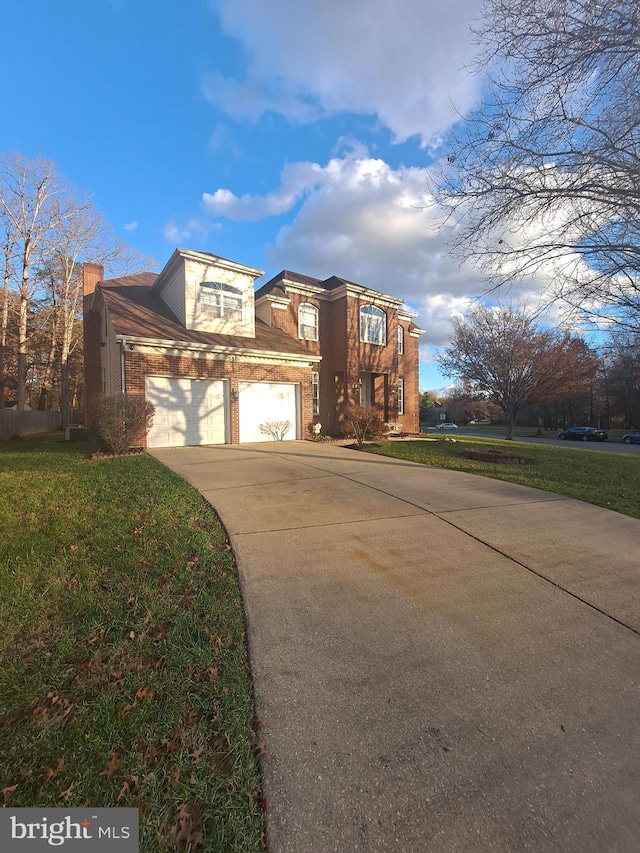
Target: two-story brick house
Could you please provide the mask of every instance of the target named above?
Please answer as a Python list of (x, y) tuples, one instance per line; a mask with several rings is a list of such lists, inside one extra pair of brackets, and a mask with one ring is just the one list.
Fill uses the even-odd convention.
[(341, 431), (345, 405), (350, 403), (373, 406), (384, 421), (405, 432), (419, 433), (419, 338), (424, 332), (413, 323), (414, 314), (406, 310), (402, 300), (334, 276), (323, 281), (304, 275), (284, 270), (256, 291), (256, 315), (270, 325), (283, 330), (304, 342), (310, 354), (321, 355), (314, 398), (314, 416), (331, 434)]
[(255, 292), (254, 282), (263, 272), (209, 253), (177, 249), (159, 274), (145, 273), (104, 281), (101, 266), (84, 264), (84, 339), (86, 422), (91, 425), (96, 394), (120, 392), (143, 395), (155, 405), (154, 423), (147, 439), (148, 447), (262, 441), (268, 438), (263, 427), (276, 420), (290, 423), (286, 439), (309, 437), (316, 422), (329, 432), (339, 431), (345, 405), (352, 402), (375, 406), (384, 420), (408, 432), (418, 432), (418, 340), (421, 333), (399, 299), (335, 278), (322, 281), (284, 271)]

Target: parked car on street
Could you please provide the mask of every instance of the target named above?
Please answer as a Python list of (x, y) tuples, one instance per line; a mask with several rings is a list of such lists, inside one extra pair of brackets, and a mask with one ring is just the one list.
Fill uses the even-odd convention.
[(625, 434), (622, 439), (625, 444), (629, 444), (636, 443), (640, 444), (640, 431), (636, 430), (635, 431)]
[(437, 424), (435, 428), (438, 430), (457, 430), (458, 426), (454, 423), (448, 422)]
[(559, 439), (568, 440), (597, 441), (604, 441), (608, 438), (608, 434), (603, 430), (590, 427), (574, 427), (569, 429), (561, 431), (559, 435)]

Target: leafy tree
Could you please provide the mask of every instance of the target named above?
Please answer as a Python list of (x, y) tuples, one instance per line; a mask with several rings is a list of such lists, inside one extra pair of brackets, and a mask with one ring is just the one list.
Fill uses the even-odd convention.
[(640, 334), (612, 335), (604, 357), (604, 365), (603, 378), (606, 382), (607, 401), (619, 424), (627, 428), (634, 426), (640, 427)]
[(453, 208), (457, 223), (455, 245), (463, 257), (474, 259), (495, 286), (531, 275), (553, 280), (548, 296), (558, 298), (596, 324), (603, 318), (630, 328), (640, 327), (640, 101), (637, 88), (640, 77), (640, 5), (627, 0), (487, 0), (477, 38), (485, 46), (478, 68), (490, 74), (489, 90), (483, 106), (462, 124), (452, 141), (442, 185), (444, 202)]
[(587, 374), (595, 374), (597, 363), (595, 359), (585, 364), (578, 361), (584, 344), (567, 335), (544, 329), (532, 318), (522, 311), (509, 307), (492, 308), (480, 306), (471, 311), (465, 319), (455, 319), (451, 344), (438, 359), (445, 374), (463, 380), (472, 391), (483, 395), (503, 412), (507, 425), (507, 439), (512, 439), (515, 421), (519, 413), (525, 406), (545, 401), (560, 393), (565, 393)]
[(426, 423), (431, 419), (436, 403), (436, 399), (433, 393), (425, 390), (420, 396), (419, 409), (419, 418), (421, 423)]

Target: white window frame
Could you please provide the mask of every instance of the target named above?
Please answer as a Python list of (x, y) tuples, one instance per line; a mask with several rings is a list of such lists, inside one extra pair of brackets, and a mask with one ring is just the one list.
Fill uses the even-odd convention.
[[(300, 303), (298, 310), (298, 329), (299, 339), (313, 341), (318, 341), (319, 319), (319, 312), (317, 307), (310, 303)], [(307, 322), (312, 317), (313, 322)]]
[(319, 372), (315, 371), (312, 374), (312, 401), (313, 415), (317, 415), (320, 413), (319, 398)]
[(376, 306), (368, 303), (360, 308), (360, 341), (366, 343), (383, 346), (386, 345), (386, 330), (387, 320), (385, 312)]
[(399, 323), (398, 327), (398, 331), (397, 335), (398, 339), (398, 354), (404, 354), (404, 332), (403, 328)]
[(398, 379), (397, 392), (397, 403), (398, 415), (402, 415), (405, 413), (404, 408), (404, 379), (399, 377)]
[(223, 282), (203, 281), (200, 286), (200, 293), (199, 306), (201, 314), (216, 319), (226, 319), (241, 322), (243, 317), (243, 294), (241, 290)]

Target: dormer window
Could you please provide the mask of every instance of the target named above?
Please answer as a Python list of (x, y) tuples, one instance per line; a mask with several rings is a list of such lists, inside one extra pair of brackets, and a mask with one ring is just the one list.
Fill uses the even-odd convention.
[(318, 341), (318, 310), (314, 305), (307, 303), (303, 303), (299, 305), (298, 314), (299, 338), (303, 340)]
[(380, 345), (386, 345), (386, 315), (382, 310), (373, 305), (366, 305), (360, 308), (360, 338), (361, 342), (370, 343)]
[(219, 319), (227, 319), (237, 321), (242, 321), (242, 291), (230, 285), (221, 282), (205, 281), (200, 284), (199, 304), (201, 313), (208, 317)]

